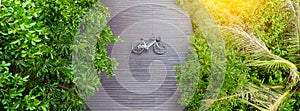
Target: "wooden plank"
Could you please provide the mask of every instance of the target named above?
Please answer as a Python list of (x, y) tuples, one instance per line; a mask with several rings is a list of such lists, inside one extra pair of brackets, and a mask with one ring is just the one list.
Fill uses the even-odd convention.
[[(86, 101), (88, 108), (87, 110), (94, 111), (178, 111), (183, 110), (183, 107), (176, 103), (181, 93), (177, 91), (176, 82), (176, 72), (173, 67), (177, 65), (182, 65), (187, 58), (189, 43), (188, 36), (192, 34), (192, 28), (189, 17), (175, 4), (175, 0), (101, 0), (104, 4), (110, 8), (112, 17), (109, 20), (109, 24), (114, 34), (119, 35), (124, 41), (107, 47), (108, 53), (110, 56), (116, 58), (119, 65), (115, 71), (116, 76), (108, 79), (105, 74), (101, 74), (101, 81), (102, 85), (99, 90), (91, 98)], [(131, 48), (140, 38), (149, 39), (153, 34), (156, 36), (161, 36), (163, 42), (167, 47), (167, 53), (160, 55), (155, 54), (151, 48), (139, 55), (131, 53)]]

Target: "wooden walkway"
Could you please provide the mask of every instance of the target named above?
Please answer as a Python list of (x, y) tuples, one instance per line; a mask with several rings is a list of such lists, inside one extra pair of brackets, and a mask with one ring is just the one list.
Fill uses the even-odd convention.
[[(189, 43), (188, 36), (192, 34), (192, 27), (188, 15), (175, 5), (175, 0), (101, 0), (106, 6), (110, 7), (111, 12), (111, 16), (109, 23), (114, 34), (119, 35), (124, 41), (108, 47), (110, 57), (115, 57), (119, 65), (115, 71), (116, 76), (108, 79), (103, 73), (101, 79), (102, 86), (98, 92), (88, 100), (86, 102), (88, 110), (95, 111), (182, 111), (183, 107), (177, 104), (177, 100), (180, 96), (180, 92), (176, 90), (176, 73), (173, 66), (182, 65), (187, 58)], [(167, 46), (167, 53), (163, 55), (156, 55), (151, 48), (140, 55), (132, 54), (131, 51), (131, 46), (137, 42), (140, 38), (149, 39), (153, 33), (155, 36), (161, 36), (162, 40)]]

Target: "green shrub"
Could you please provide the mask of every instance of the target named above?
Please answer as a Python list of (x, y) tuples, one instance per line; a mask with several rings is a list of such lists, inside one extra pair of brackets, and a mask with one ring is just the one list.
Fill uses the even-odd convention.
[[(211, 57), (209, 48), (203, 36), (198, 33), (193, 34), (190, 38), (192, 45), (197, 47), (191, 47), (191, 52), (189, 58), (187, 62), (185, 62), (184, 66), (180, 68), (178, 66), (177, 71), (179, 72), (177, 78), (180, 85), (178, 87), (179, 90), (182, 91), (181, 98), (179, 99), (179, 103), (184, 106), (186, 106), (186, 109), (189, 111), (199, 110), (200, 103), (204, 96), (204, 94), (207, 90), (207, 87), (209, 83), (209, 79), (211, 75), (211, 61), (209, 58)], [(219, 96), (223, 96), (232, 95), (236, 94), (238, 90), (242, 89), (244, 85), (249, 82), (248, 78), (250, 69), (245, 63), (242, 58), (237, 57), (237, 52), (227, 51), (226, 55), (228, 56), (224, 82), (220, 92)], [(239, 108), (243, 109), (244, 106), (235, 102), (237, 101), (231, 100), (223, 100), (215, 103), (210, 109), (217, 110), (229, 110), (233, 108)]]
[[(299, 6), (292, 2), (277, 0), (248, 0), (250, 1), (236, 0), (227, 1), (225, 0), (201, 0), (197, 1), (183, 0), (177, 0), (177, 3), (187, 11), (190, 15), (194, 30), (194, 34), (191, 38), (192, 45), (189, 60), (185, 63), (183, 67), (177, 67), (179, 84), (178, 89), (183, 92), (178, 102), (189, 110), (203, 110), (200, 106), (204, 103), (208, 103), (213, 102), (209, 110), (291, 110), (299, 109), (299, 56), (299, 23), (296, 23), (300, 16), (292, 10), (299, 11)], [(201, 32), (201, 27), (207, 28), (207, 30), (214, 28), (221, 28), (223, 39), (227, 42), (226, 47), (227, 62), (224, 83), (217, 98), (208, 98), (214, 100), (208, 100), (205, 98), (209, 81), (212, 64), (210, 60), (213, 57), (208, 54), (212, 54), (208, 47), (210, 40), (205, 34), (207, 32)], [(204, 6), (213, 16), (218, 26), (210, 24), (211, 20), (206, 19), (208, 15), (201, 12), (205, 11)]]
[[(110, 42), (114, 42), (118, 39), (114, 36), (113, 36), (109, 28), (106, 24), (105, 18), (109, 16), (109, 11), (100, 2), (100, 6), (96, 0), (28, 0), (24, 1), (18, 0), (2, 0), (0, 13), (0, 62), (2, 63), (0, 69), (0, 110), (83, 110), (85, 96), (81, 95), (78, 90), (74, 78), (74, 72), (72, 69), (72, 55), (74, 39), (79, 33), (79, 28), (81, 21), (81, 17), (87, 13), (91, 7), (96, 5), (100, 8), (101, 22), (106, 25), (100, 25), (104, 28), (98, 30), (100, 34), (97, 35), (97, 39), (100, 44), (96, 47), (96, 60), (95, 65), (99, 73), (106, 71), (110, 72), (112, 75), (113, 62), (110, 58), (106, 56), (106, 51), (105, 46)], [(93, 75), (91, 78), (95, 78)]]

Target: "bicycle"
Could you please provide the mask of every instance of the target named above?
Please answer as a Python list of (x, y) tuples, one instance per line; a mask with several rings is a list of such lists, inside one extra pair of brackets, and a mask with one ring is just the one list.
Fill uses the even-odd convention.
[(165, 44), (161, 42), (161, 38), (159, 37), (153, 37), (151, 38), (150, 38), (146, 43), (142, 37), (140, 41), (141, 42), (139, 42), (133, 47), (132, 48), (132, 52), (136, 54), (141, 54), (145, 49), (148, 50), (152, 45), (153, 47), (154, 54), (155, 53), (159, 55), (161, 55), (167, 52)]

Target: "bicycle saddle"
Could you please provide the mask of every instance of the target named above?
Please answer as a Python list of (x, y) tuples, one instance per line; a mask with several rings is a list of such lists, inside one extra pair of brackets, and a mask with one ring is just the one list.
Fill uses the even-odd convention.
[(156, 42), (160, 42), (161, 41), (161, 37), (157, 37), (156, 40)]

